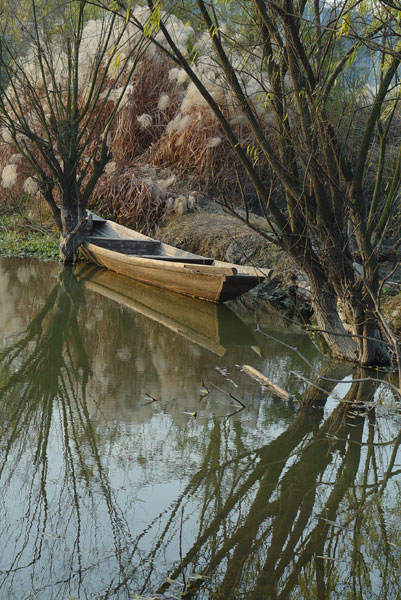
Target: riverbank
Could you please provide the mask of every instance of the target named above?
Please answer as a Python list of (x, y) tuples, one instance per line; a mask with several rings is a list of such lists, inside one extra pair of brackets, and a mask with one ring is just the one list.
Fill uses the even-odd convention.
[[(165, 242), (191, 252), (239, 264), (246, 264), (274, 270), (273, 278), (245, 295), (240, 301), (239, 310), (256, 312), (262, 314), (267, 304), (280, 314), (287, 315), (299, 322), (304, 322), (312, 317), (312, 312), (307, 282), (305, 277), (287, 256), (273, 244), (235, 217), (227, 214), (212, 205), (180, 216), (174, 213), (166, 216), (156, 232), (156, 237)], [(37, 214), (31, 211), (28, 217), (23, 214), (23, 210), (7, 207), (0, 214), (0, 256), (29, 257), (45, 261), (58, 261), (59, 236), (49, 215), (42, 213)], [(397, 279), (393, 283), (385, 286), (382, 302), (382, 311), (396, 335), (401, 336), (401, 303), (400, 284)], [(264, 218), (253, 215), (252, 224), (268, 236), (269, 230)]]
[(32, 215), (32, 218), (25, 216), (23, 206), (18, 210), (13, 206), (2, 205), (0, 212), (0, 256), (27, 257), (36, 258), (40, 260), (58, 260), (59, 244), (59, 237), (51, 220), (45, 217)]
[[(313, 318), (309, 286), (305, 275), (286, 254), (238, 219), (221, 211), (216, 212), (204, 211), (183, 215), (178, 219), (169, 219), (157, 230), (157, 235), (165, 242), (195, 253), (214, 256), (216, 259), (273, 269), (274, 274), (272, 280), (260, 286), (239, 300), (249, 309), (261, 311), (268, 303), (273, 306), (277, 313), (303, 324)], [(380, 264), (380, 276), (384, 280), (381, 298), (381, 310), (395, 334), (401, 338), (401, 276), (400, 269), (394, 269), (394, 257)], [(254, 215), (251, 221), (259, 230), (268, 235), (269, 231), (265, 218)]]

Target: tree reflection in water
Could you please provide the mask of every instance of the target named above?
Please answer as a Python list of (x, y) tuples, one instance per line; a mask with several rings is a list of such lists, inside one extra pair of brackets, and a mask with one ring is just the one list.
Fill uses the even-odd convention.
[[(48, 597), (64, 597), (70, 588), (71, 578), (74, 589), (81, 589), (85, 567), (83, 557), (88, 550), (88, 531), (91, 539), (91, 550), (96, 558), (97, 550), (93, 544), (96, 525), (96, 505), (96, 493), (100, 493), (107, 508), (114, 545), (114, 554), (123, 573), (122, 539), (126, 545), (129, 533), (122, 513), (113, 501), (111, 488), (98, 452), (96, 435), (89, 417), (86, 402), (86, 390), (90, 372), (78, 321), (79, 315), (84, 306), (84, 295), (71, 269), (65, 269), (60, 275), (57, 283), (43, 307), (21, 336), (0, 352), (1, 419), (0, 426), (2, 459), (0, 469), (3, 515), (11, 516), (12, 520), (3, 519), (0, 529), (1, 538), (8, 541), (0, 551), (1, 566), (0, 589), (8, 591), (8, 597), (31, 597), (27, 591), (20, 588), (21, 582), (17, 576), (20, 571), (29, 570), (34, 592), (49, 592), (51, 584), (55, 585)], [(63, 440), (63, 460), (59, 462), (53, 452), (58, 438)], [(61, 582), (56, 570), (69, 572), (68, 580)], [(73, 530), (73, 541), (67, 554), (65, 541)], [(10, 510), (8, 494), (16, 503)], [(88, 520), (85, 524), (82, 519), (83, 510)]]
[[(0, 597), (55, 599), (68, 597), (125, 600), (137, 597), (260, 600), (270, 598), (374, 598), (393, 599), (401, 596), (400, 567), (399, 447), (401, 439), (396, 414), (386, 415), (373, 403), (377, 384), (365, 380), (352, 383), (342, 401), (331, 410), (324, 405), (335, 384), (324, 381), (326, 393), (306, 391), (306, 399), (317, 407), (300, 408), (290, 425), (280, 430), (273, 425), (256, 439), (246, 433), (246, 410), (238, 417), (192, 421), (192, 436), (182, 435), (179, 425), (166, 415), (157, 424), (177, 462), (178, 482), (172, 499), (156, 498), (157, 511), (146, 505), (133, 493), (139, 463), (133, 455), (145, 452), (139, 441), (143, 425), (135, 422), (126, 427), (101, 423), (92, 416), (94, 399), (87, 397), (93, 375), (87, 358), (93, 354), (85, 324), (87, 309), (83, 290), (70, 271), (66, 269), (31, 324), (0, 353), (1, 429), (0, 499), (3, 517), (0, 527)], [(142, 490), (164, 484), (172, 477), (149, 442), (149, 453), (142, 460), (158, 464), (159, 472), (151, 468)], [(338, 364), (325, 369), (325, 377), (338, 372)], [(124, 485), (117, 481), (116, 469), (124, 472)], [(203, 442), (194, 446), (195, 437)]]
[[(158, 591), (162, 593), (187, 570), (199, 576), (186, 586), (185, 597), (201, 597), (200, 588), (209, 589), (205, 597), (259, 600), (270, 598), (397, 598), (401, 591), (399, 558), (401, 536), (399, 527), (395, 530), (388, 529), (388, 520), (398, 516), (397, 485), (386, 495), (389, 482), (401, 472), (394, 466), (401, 439), (401, 433), (386, 442), (381, 441), (381, 432), (377, 430), (373, 400), (375, 384), (370, 381), (354, 382), (341, 404), (324, 420), (322, 410), (303, 409), (289, 428), (269, 444), (248, 455), (238, 456), (235, 462), (215, 457), (216, 447), (224, 448), (224, 439), (216, 440), (225, 433), (220, 424), (216, 424), (206, 461), (181, 500), (182, 506), (201, 489), (204, 499), (198, 533), (179, 565)], [(177, 523), (178, 505), (173, 512)]]

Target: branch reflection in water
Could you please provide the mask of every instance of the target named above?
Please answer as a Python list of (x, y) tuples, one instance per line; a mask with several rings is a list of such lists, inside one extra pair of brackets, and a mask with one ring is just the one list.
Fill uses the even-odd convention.
[[(84, 295), (71, 270), (63, 270), (42, 308), (32, 320), (24, 332), (0, 352), (2, 409), (0, 427), (2, 455), (0, 473), (2, 488), (2, 513), (0, 563), (2, 567), (1, 589), (7, 590), (7, 597), (30, 597), (24, 572), (28, 572), (33, 584), (33, 591), (48, 592), (50, 597), (54, 598), (70, 588), (71, 580), (81, 588), (87, 561), (84, 557), (90, 551), (92, 561), (101, 552), (95, 547), (99, 495), (109, 519), (109, 527), (113, 537), (113, 554), (123, 571), (122, 539), (126, 545), (129, 534), (123, 513), (113, 501), (110, 483), (99, 455), (95, 431), (89, 417), (86, 401), (86, 392), (90, 371), (78, 321), (79, 314), (84, 309)], [(60, 588), (55, 595), (51, 589), (55, 582)], [(64, 582), (63, 574), (68, 574)]]
[[(305, 391), (305, 401), (316, 406), (302, 409), (262, 395), (259, 385), (237, 371), (229, 370), (231, 364), (250, 362), (277, 381), (279, 362), (282, 384), (297, 385), (283, 374), (301, 368), (294, 357), (285, 356), (264, 340), (258, 340), (263, 360), (249, 346), (217, 354), (196, 345), (153, 321), (127, 309), (120, 300), (104, 298), (92, 290), (86, 291), (69, 269), (46, 279), (43, 294), (43, 266), (28, 281), (0, 263), (0, 284), (14, 306), (14, 326), (8, 312), (5, 338), (0, 349), (1, 451), (0, 597), (51, 599), (68, 597), (125, 600), (135, 597), (263, 600), (267, 598), (395, 598), (401, 596), (400, 571), (401, 533), (399, 525), (400, 423), (398, 406), (388, 407), (391, 399), (382, 393), (383, 406), (377, 406), (377, 384), (366, 380), (349, 385), (341, 404), (330, 399), (335, 385), (328, 378), (349, 375), (349, 366), (326, 365), (319, 386)], [(216, 365), (240, 386), (233, 392), (247, 404), (247, 409), (228, 419), (227, 392), (233, 389)], [(209, 385), (210, 395), (200, 396), (202, 381), (217, 386)], [(144, 399), (146, 392), (158, 400), (149, 404)], [(310, 358), (317, 367), (319, 359), (309, 348)], [(198, 409), (197, 420), (183, 413)], [(24, 323), (29, 306), (34, 314)]]

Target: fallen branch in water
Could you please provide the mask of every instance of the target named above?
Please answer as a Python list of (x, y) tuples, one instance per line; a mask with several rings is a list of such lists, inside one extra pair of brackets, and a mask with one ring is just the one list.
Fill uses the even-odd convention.
[(289, 401), (294, 400), (294, 396), (279, 386), (275, 384), (264, 375), (260, 372), (254, 368), (248, 365), (244, 365), (241, 367), (244, 372), (264, 385), (268, 387), (273, 390), (276, 395), (285, 400)]

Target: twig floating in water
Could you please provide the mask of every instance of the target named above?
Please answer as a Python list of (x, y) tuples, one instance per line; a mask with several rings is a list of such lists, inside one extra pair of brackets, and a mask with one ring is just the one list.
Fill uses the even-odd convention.
[(226, 368), (222, 368), (218, 366), (215, 366), (216, 370), (223, 375), (224, 378), (228, 381), (236, 388), (240, 387), (238, 385), (238, 384), (228, 377), (228, 373)]
[(145, 406), (146, 406), (153, 403), (153, 402), (157, 402), (160, 401), (156, 398), (147, 393), (144, 395), (151, 400), (142, 405)]
[(230, 392), (229, 394), (230, 398), (231, 398), (239, 404), (244, 408), (246, 408), (246, 406), (241, 400), (237, 398)]
[[(217, 384), (212, 383), (213, 386), (221, 392), (224, 393), (236, 402), (240, 404), (242, 408), (239, 410), (242, 410), (247, 407), (243, 402), (231, 394), (231, 392), (228, 392), (222, 389), (216, 385)], [(236, 413), (231, 413), (234, 414)], [(232, 415), (227, 415), (230, 416)]]

